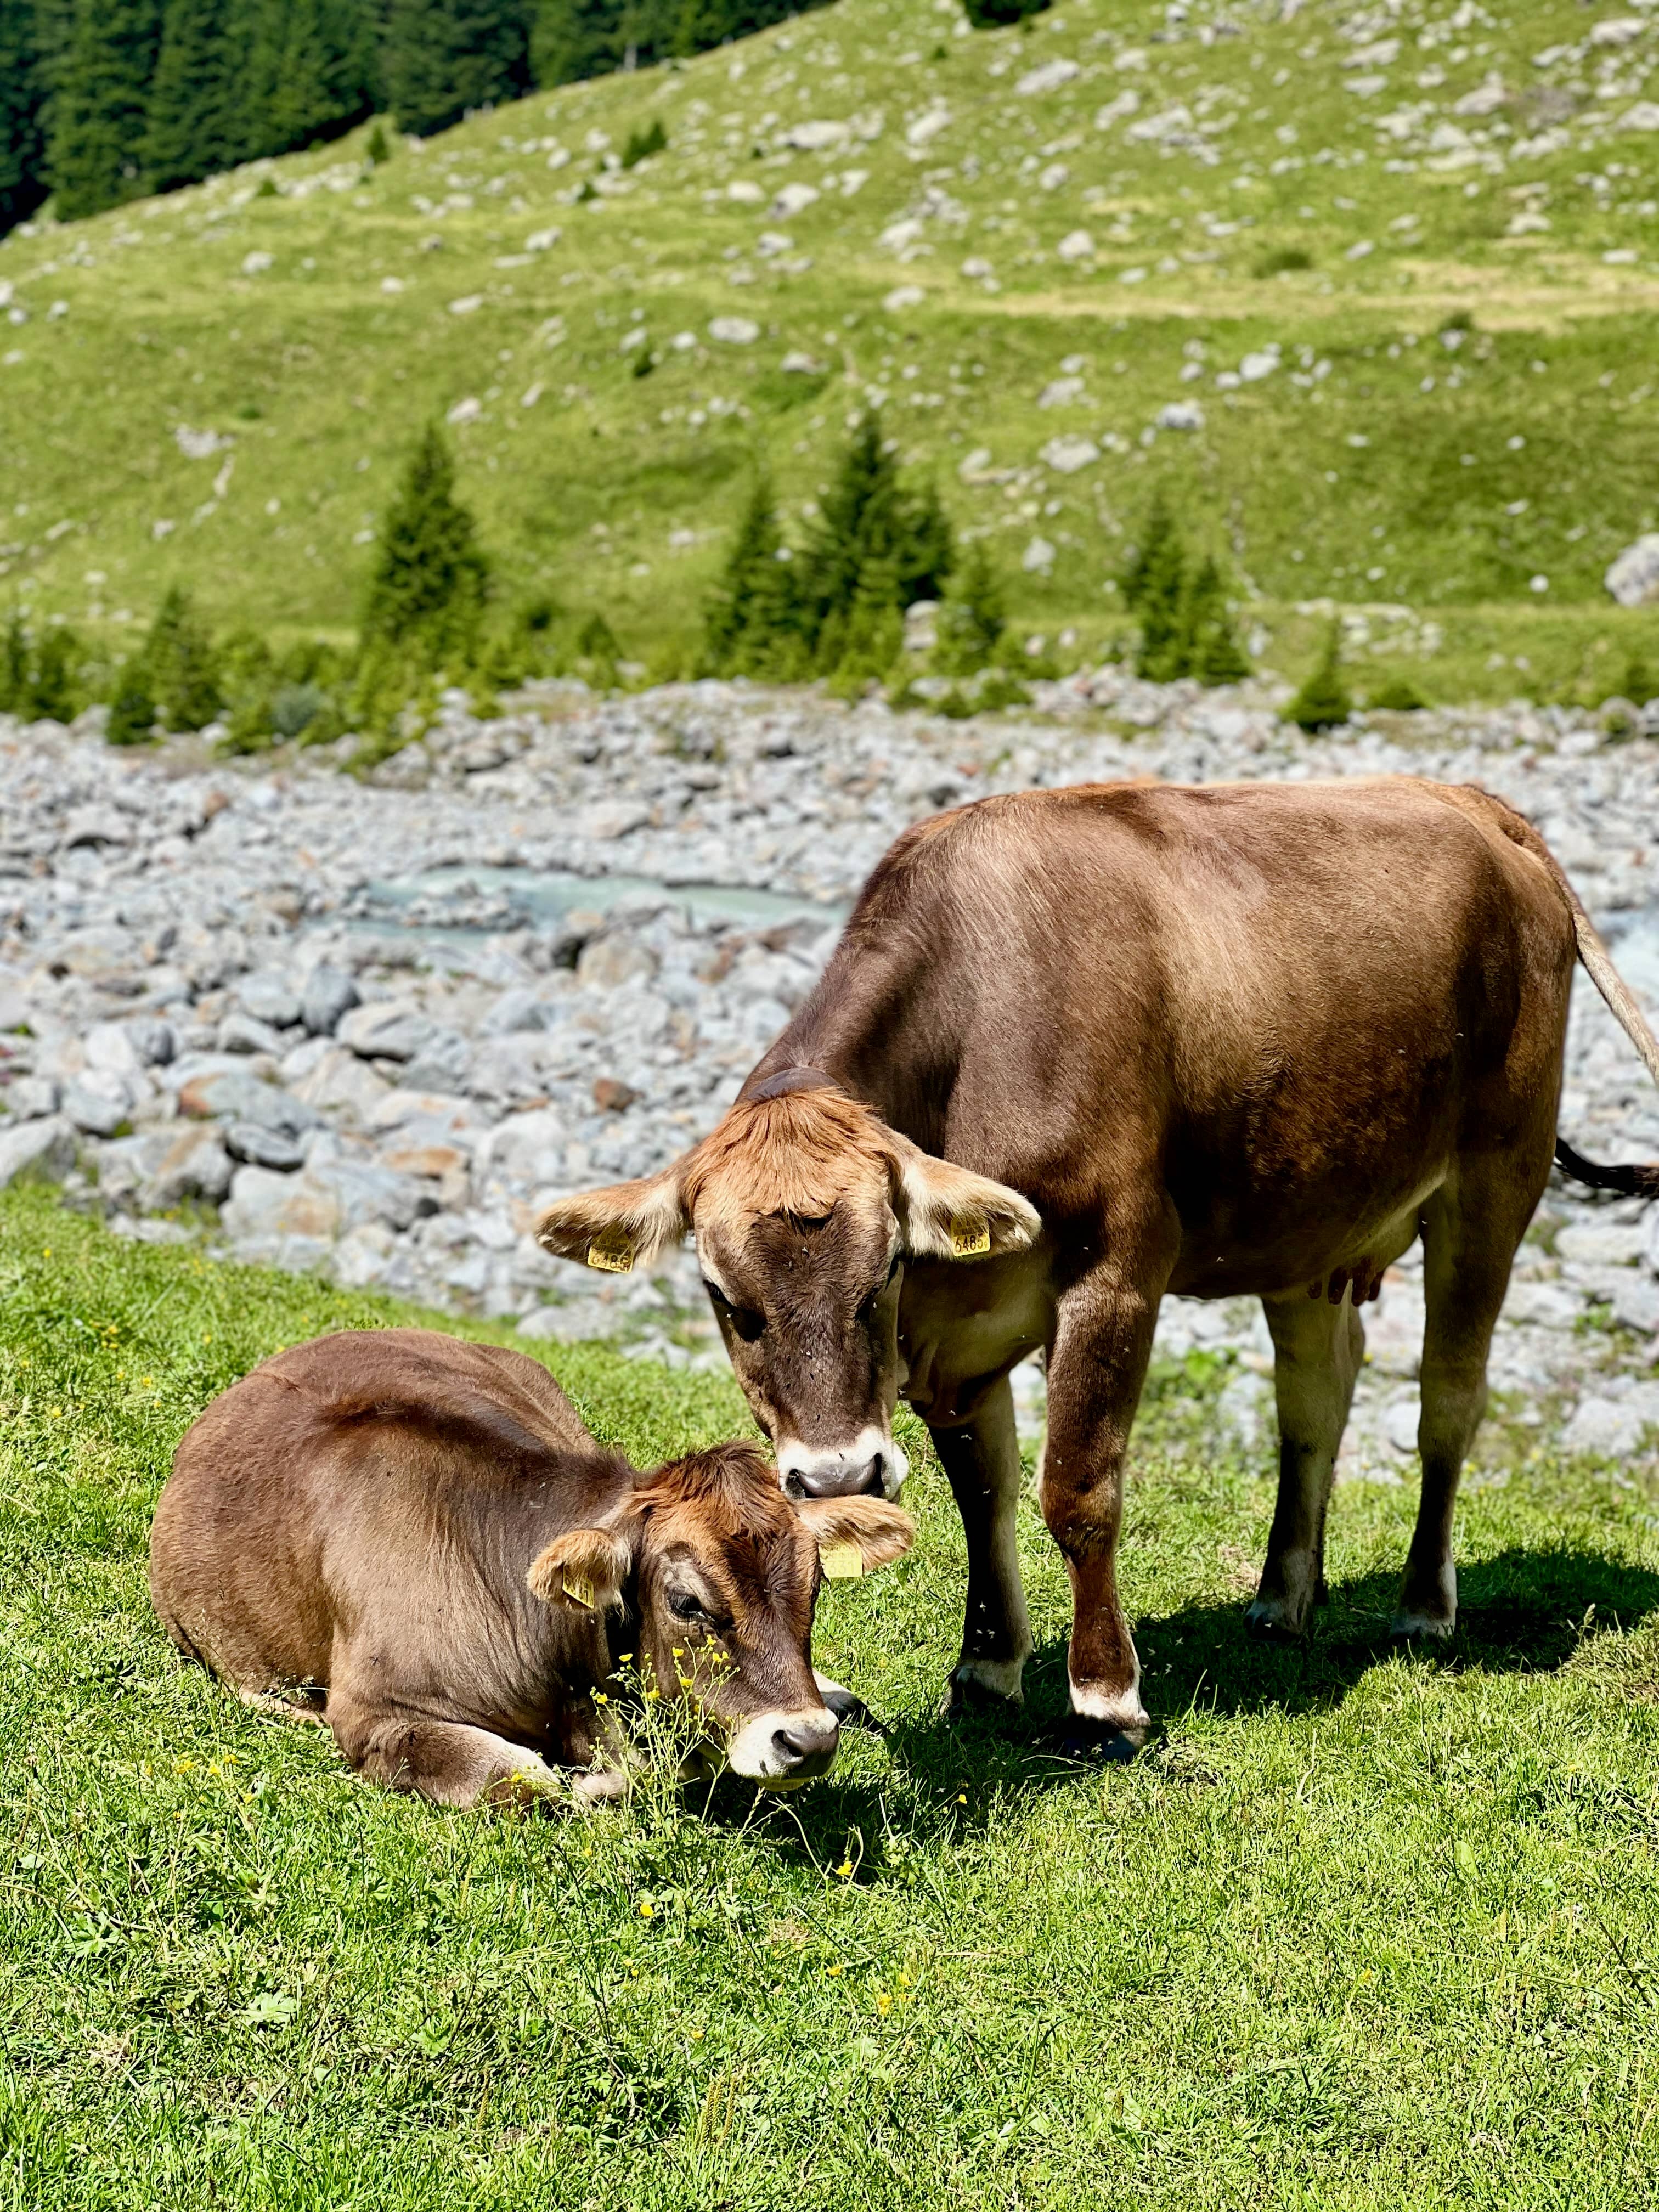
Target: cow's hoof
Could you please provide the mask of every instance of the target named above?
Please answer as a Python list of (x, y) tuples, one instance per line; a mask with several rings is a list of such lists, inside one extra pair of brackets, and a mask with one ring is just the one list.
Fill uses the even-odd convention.
[(942, 1718), (953, 1723), (975, 1718), (1006, 1719), (1018, 1712), (1023, 1701), (1018, 1691), (1010, 1693), (984, 1680), (979, 1674), (959, 1668), (948, 1680), (941, 1708)]
[(878, 1734), (882, 1733), (881, 1724), (876, 1720), (865, 1701), (854, 1692), (842, 1686), (832, 1685), (820, 1691), (823, 1704), (842, 1728), (863, 1728)]
[(1115, 1723), (1071, 1712), (1057, 1723), (1054, 1733), (1054, 1749), (1060, 1757), (1079, 1763), (1098, 1765), (1130, 1764), (1143, 1748), (1146, 1732), (1143, 1729), (1127, 1730)]
[(1248, 1607), (1244, 1617), (1247, 1632), (1263, 1642), (1288, 1645), (1302, 1643), (1306, 1634), (1305, 1624), (1293, 1621), (1282, 1604), (1276, 1601), (1264, 1601), (1257, 1599)]
[(1425, 1650), (1438, 1649), (1449, 1644), (1456, 1633), (1456, 1620), (1402, 1609), (1396, 1613), (1390, 1624), (1389, 1635), (1395, 1642)]

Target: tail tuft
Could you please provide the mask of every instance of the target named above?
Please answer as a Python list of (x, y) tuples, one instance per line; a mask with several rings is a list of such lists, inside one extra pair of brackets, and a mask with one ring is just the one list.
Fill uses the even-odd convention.
[(1558, 1137), (1555, 1148), (1555, 1161), (1564, 1174), (1587, 1186), (1644, 1200), (1659, 1198), (1659, 1163), (1604, 1165), (1585, 1159), (1564, 1139)]

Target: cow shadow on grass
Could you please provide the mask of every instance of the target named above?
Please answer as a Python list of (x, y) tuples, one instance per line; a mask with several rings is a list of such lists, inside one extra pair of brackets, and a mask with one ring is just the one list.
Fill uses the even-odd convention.
[[(834, 1774), (795, 1801), (777, 1830), (780, 1846), (807, 1849), (827, 1866), (840, 1860), (849, 1832), (872, 1838), (908, 1829), (916, 1841), (947, 1828), (965, 1832), (994, 1817), (997, 1803), (1074, 1784), (1085, 1768), (1058, 1748), (1066, 1705), (1066, 1644), (1057, 1639), (1040, 1647), (1027, 1667), (1025, 1707), (1015, 1716), (961, 1720), (889, 1718), (882, 1727), (896, 1773), (884, 1785)], [(1400, 1588), (1397, 1571), (1362, 1575), (1335, 1583), (1305, 1642), (1263, 1641), (1246, 1626), (1243, 1600), (1211, 1600), (1136, 1620), (1133, 1629), (1146, 1674), (1142, 1690), (1155, 1723), (1145, 1757), (1178, 1773), (1181, 1723), (1192, 1710), (1230, 1716), (1334, 1711), (1374, 1667), (1392, 1661), (1401, 1650), (1389, 1632)], [(1417, 1662), (1453, 1674), (1548, 1674), (1567, 1665), (1588, 1639), (1659, 1615), (1659, 1572), (1592, 1551), (1514, 1549), (1461, 1566), (1459, 1632), (1448, 1646), (1419, 1653)]]

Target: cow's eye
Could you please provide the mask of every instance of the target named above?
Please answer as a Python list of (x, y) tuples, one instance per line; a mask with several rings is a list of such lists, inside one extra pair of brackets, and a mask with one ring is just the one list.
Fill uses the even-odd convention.
[(766, 1326), (764, 1316), (751, 1310), (737, 1306), (713, 1283), (704, 1278), (704, 1286), (718, 1314), (728, 1320), (737, 1334), (745, 1342), (754, 1342), (763, 1333)]
[(676, 1618), (688, 1622), (706, 1621), (708, 1618), (706, 1609), (696, 1595), (688, 1591), (672, 1594), (669, 1600), (670, 1609)]

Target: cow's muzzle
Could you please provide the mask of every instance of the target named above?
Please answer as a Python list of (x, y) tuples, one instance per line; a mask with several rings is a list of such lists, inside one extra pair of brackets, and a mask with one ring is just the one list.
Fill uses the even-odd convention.
[(827, 1771), (833, 1764), (838, 1746), (839, 1724), (834, 1714), (823, 1706), (793, 1711), (773, 1710), (747, 1717), (734, 1732), (727, 1747), (727, 1762), (732, 1772), (771, 1789), (789, 1789)]
[(826, 1499), (865, 1495), (896, 1498), (908, 1474), (908, 1460), (901, 1447), (874, 1428), (866, 1429), (846, 1447), (832, 1450), (811, 1448), (797, 1442), (784, 1443), (778, 1449), (779, 1480), (786, 1495), (797, 1499)]

